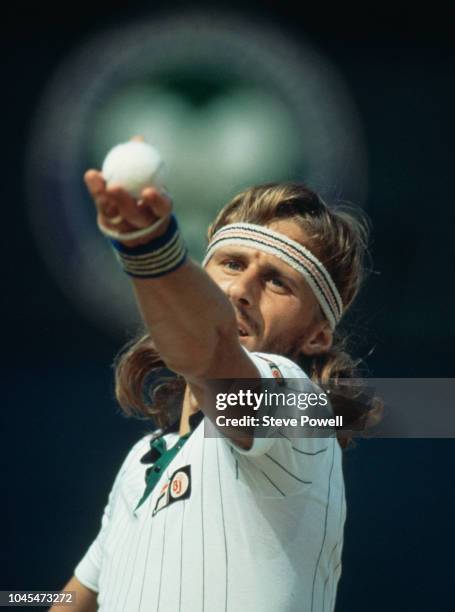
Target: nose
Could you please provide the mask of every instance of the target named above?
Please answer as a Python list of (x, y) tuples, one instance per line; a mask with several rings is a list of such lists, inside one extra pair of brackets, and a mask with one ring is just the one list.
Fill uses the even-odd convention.
[(253, 269), (249, 268), (244, 270), (233, 278), (232, 281), (227, 290), (227, 294), (233, 303), (241, 305), (245, 307), (256, 305), (259, 299), (260, 285), (256, 272)]

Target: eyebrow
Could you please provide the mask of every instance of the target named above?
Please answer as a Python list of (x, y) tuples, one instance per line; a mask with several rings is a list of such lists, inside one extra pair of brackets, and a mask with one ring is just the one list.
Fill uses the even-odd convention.
[[(226, 248), (219, 249), (213, 254), (213, 258), (217, 263), (226, 257), (231, 257), (239, 260), (243, 262), (248, 261), (248, 256), (245, 252), (236, 250), (235, 248), (226, 247)], [(272, 273), (291, 284), (293, 288), (297, 290), (298, 286), (297, 281), (293, 279), (287, 275), (281, 270), (272, 264), (268, 263), (263, 265), (264, 272), (268, 274)]]

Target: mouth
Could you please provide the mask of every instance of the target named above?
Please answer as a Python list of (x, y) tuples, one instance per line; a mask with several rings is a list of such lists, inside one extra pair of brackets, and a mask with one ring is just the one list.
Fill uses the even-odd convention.
[(249, 327), (242, 321), (237, 321), (237, 323), (238, 333), (240, 337), (247, 337), (251, 335), (251, 331)]
[(247, 337), (249, 335), (247, 331), (246, 331), (244, 327), (239, 325), (238, 328), (238, 332), (240, 337)]

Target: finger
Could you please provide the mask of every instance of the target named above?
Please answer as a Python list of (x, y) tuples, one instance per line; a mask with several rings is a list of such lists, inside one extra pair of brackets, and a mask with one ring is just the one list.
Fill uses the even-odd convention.
[(117, 208), (117, 215), (119, 215), (127, 222), (135, 227), (139, 228), (146, 227), (156, 220), (157, 216), (151, 210), (139, 206), (137, 201), (131, 196), (120, 186), (113, 185), (106, 190), (112, 202)]
[(172, 201), (168, 195), (154, 187), (148, 187), (142, 191), (142, 201), (141, 206), (152, 211), (159, 218), (169, 215), (172, 211)]
[(104, 226), (108, 229), (113, 230), (119, 233), (128, 233), (138, 228), (129, 223), (119, 216), (118, 223), (112, 223), (112, 220), (100, 213), (98, 215), (98, 225)]
[(114, 217), (118, 215), (118, 211), (114, 203), (106, 192), (106, 182), (102, 174), (96, 170), (88, 170), (84, 175), (84, 181), (91, 196), (94, 201), (99, 212), (107, 217)]
[(106, 186), (104, 178), (101, 172), (94, 169), (90, 169), (84, 173), (84, 181), (91, 196), (94, 198), (104, 192)]
[(133, 141), (144, 142), (145, 140), (144, 136), (140, 135), (135, 135), (129, 140)]
[(115, 200), (108, 194), (104, 194), (96, 197), (95, 202), (98, 212), (110, 223), (116, 225), (122, 222), (123, 218), (120, 213), (118, 206)]
[(117, 205), (115, 201), (109, 193), (104, 190), (100, 191), (97, 191), (95, 186), (95, 190), (94, 194), (91, 194), (97, 209), (98, 213), (100, 214), (111, 222), (112, 222), (112, 219), (117, 219), (119, 216), (119, 210)]
[(106, 191), (106, 184), (103, 175), (98, 171), (90, 168), (84, 175), (84, 180), (90, 194), (95, 203), (99, 213), (107, 217), (114, 217), (118, 216), (118, 210), (114, 203)]

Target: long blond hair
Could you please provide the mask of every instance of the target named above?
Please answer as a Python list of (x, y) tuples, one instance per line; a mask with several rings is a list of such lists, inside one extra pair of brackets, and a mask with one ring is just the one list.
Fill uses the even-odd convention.
[[(343, 301), (344, 311), (348, 310), (358, 293), (365, 276), (369, 227), (365, 216), (357, 209), (345, 207), (330, 207), (313, 191), (303, 184), (291, 183), (270, 183), (249, 188), (236, 196), (222, 209), (208, 229), (208, 241), (222, 227), (230, 223), (243, 222), (266, 225), (277, 219), (292, 219), (304, 228), (307, 239), (306, 245), (326, 267), (337, 287)], [(155, 349), (149, 334), (127, 345), (116, 361), (116, 396), (125, 413), (152, 417), (158, 425), (164, 426), (174, 417), (183, 396), (184, 378), (170, 375)], [(347, 380), (358, 378), (360, 361), (352, 358), (347, 351), (347, 335), (336, 328), (333, 345), (328, 351), (311, 357), (301, 354), (298, 361), (310, 378), (317, 383), (330, 388), (332, 392), (344, 388), (333, 408), (337, 414), (349, 415), (349, 422), (356, 427), (375, 422), (380, 418), (381, 401), (374, 397), (359, 402), (358, 398), (363, 397), (360, 388), (343, 385)], [(345, 446), (347, 442), (343, 437), (343, 432), (339, 432), (340, 443)], [(155, 383), (151, 386), (146, 383), (153, 378)]]

